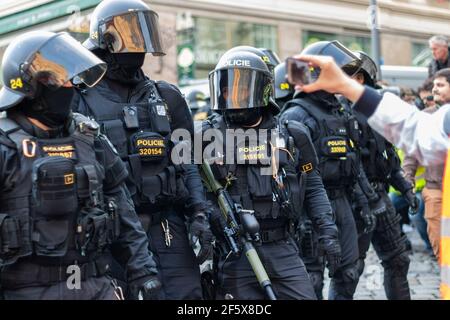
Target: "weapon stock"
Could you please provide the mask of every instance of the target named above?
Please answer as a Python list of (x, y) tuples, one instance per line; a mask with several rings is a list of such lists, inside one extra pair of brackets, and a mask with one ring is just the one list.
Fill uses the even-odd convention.
[[(208, 162), (204, 160), (201, 166), (201, 171), (208, 189), (214, 193), (216, 197), (222, 214), (226, 222), (226, 226), (224, 229), (224, 234), (230, 250), (233, 254), (238, 255), (243, 251), (247, 258), (252, 268), (259, 283), (270, 300), (277, 300), (269, 278), (266, 271), (252, 242), (260, 240), (259, 231), (259, 224), (253, 214), (253, 210), (246, 210), (242, 209), (241, 205), (234, 202), (231, 197), (225, 189), (215, 178)], [(238, 217), (241, 224), (238, 223), (237, 217)]]

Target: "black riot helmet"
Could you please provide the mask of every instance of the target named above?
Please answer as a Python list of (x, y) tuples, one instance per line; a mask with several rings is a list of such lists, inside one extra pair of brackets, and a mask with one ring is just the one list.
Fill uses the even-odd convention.
[(275, 98), (277, 103), (282, 100), (283, 101), (290, 100), (293, 96), (295, 91), (293, 86), (287, 81), (286, 74), (286, 66), (285, 62), (283, 62), (275, 67), (274, 74), (275, 72)]
[(103, 0), (94, 10), (90, 19), (90, 33), (89, 38), (82, 44), (90, 50), (101, 49), (107, 50), (112, 53), (151, 53), (156, 56), (160, 56), (165, 55), (162, 48), (162, 42), (160, 33), (157, 13), (153, 11), (142, 0)]
[(275, 67), (281, 63), (281, 61), (276, 52), (272, 51), (271, 49), (265, 48), (257, 48), (262, 52), (263, 52), (265, 56), (267, 56), (270, 62), (269, 63)]
[(371, 57), (364, 52), (360, 51), (355, 51), (357, 52), (353, 52), (361, 61), (361, 65), (359, 71), (355, 69), (355, 72), (362, 72), (364, 75), (364, 84), (368, 85), (374, 88), (377, 81), (377, 79), (378, 69), (376, 64), (371, 58)]
[[(336, 40), (332, 41), (320, 41), (307, 46), (300, 54), (311, 55), (329, 56), (333, 57), (337, 65), (346, 73), (351, 76), (357, 72), (361, 66), (361, 60), (351, 51), (339, 42), (339, 41)], [(315, 69), (312, 73), (313, 79), (317, 79), (319, 75), (320, 71), (318, 68), (313, 68)]]
[(227, 116), (233, 117), (236, 123), (247, 123), (256, 117), (261, 115), (264, 108), (270, 107), (270, 97), (272, 96), (273, 82), (273, 77), (267, 66), (259, 56), (247, 51), (233, 51), (223, 55), (216, 67), (209, 75), (210, 90), (211, 96), (211, 106), (212, 110), (223, 113)]
[(85, 86), (92, 87), (102, 78), (106, 70), (106, 64), (85, 48), (78, 42), (66, 33), (57, 33), (43, 31), (27, 32), (13, 40), (5, 51), (2, 62), (2, 77), (4, 85), (0, 92), (0, 112), (20, 103), (24, 98), (32, 99), (36, 98), (42, 85), (51, 90), (57, 90), (70, 80), (74, 86)]
[(186, 100), (190, 109), (194, 112), (203, 107), (207, 106), (207, 98), (205, 94), (200, 90), (196, 89), (192, 89), (186, 96)]
[(267, 66), (270, 72), (273, 73), (274, 69), (276, 65), (276, 61), (263, 51), (254, 47), (248, 46), (238, 46), (232, 48), (228, 50), (225, 54), (238, 51), (249, 52), (254, 54), (261, 58), (263, 61)]

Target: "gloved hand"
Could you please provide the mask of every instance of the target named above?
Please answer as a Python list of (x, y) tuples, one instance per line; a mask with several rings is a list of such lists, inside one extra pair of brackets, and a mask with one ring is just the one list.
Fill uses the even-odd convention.
[(197, 212), (192, 215), (189, 220), (189, 225), (190, 241), (192, 246), (199, 242), (201, 248), (197, 256), (197, 260), (198, 264), (201, 264), (211, 256), (213, 249), (212, 245), (213, 239), (213, 235), (211, 231), (207, 216), (204, 212)]
[(333, 277), (338, 268), (339, 268), (341, 260), (341, 248), (339, 243), (337, 239), (333, 239), (327, 238), (329, 239), (321, 239), (319, 243), (322, 250), (324, 252), (325, 258), (327, 262), (327, 266), (329, 270), (329, 278)]
[(372, 213), (375, 217), (380, 215), (387, 211), (387, 208), (385, 203), (381, 197), (378, 197), (377, 201), (369, 202), (369, 206)]
[(412, 214), (416, 214), (417, 213), (419, 208), (420, 202), (418, 198), (414, 192), (413, 189), (408, 189), (410, 190), (406, 191), (403, 195), (408, 204), (410, 208), (409, 212)]
[(374, 214), (370, 209), (368, 205), (366, 205), (361, 208), (360, 214), (364, 224), (364, 228), (363, 232), (365, 233), (369, 233), (375, 230), (376, 226), (376, 218)]
[(146, 276), (133, 281), (129, 284), (129, 288), (131, 295), (133, 299), (142, 300), (156, 300), (159, 292), (162, 286), (162, 285), (157, 275), (152, 275), (150, 276)]

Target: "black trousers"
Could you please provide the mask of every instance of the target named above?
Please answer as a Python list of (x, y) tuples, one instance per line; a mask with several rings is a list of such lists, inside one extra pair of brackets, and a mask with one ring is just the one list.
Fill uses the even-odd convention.
[(110, 279), (105, 276), (99, 277), (92, 277), (80, 282), (80, 288), (69, 289), (69, 288), (65, 280), (48, 286), (33, 286), (14, 289), (3, 289), (3, 295), (5, 300), (118, 300)]
[[(342, 255), (341, 264), (335, 275), (331, 280), (328, 300), (348, 300), (353, 299), (353, 295), (356, 289), (359, 279), (357, 264), (359, 255), (358, 246), (358, 238), (356, 226), (352, 210), (347, 194), (344, 190), (334, 190), (334, 193), (329, 193), (329, 198), (333, 211), (335, 217), (335, 221), (338, 228), (339, 242), (341, 246)], [(320, 300), (322, 298), (323, 280), (323, 275), (325, 264), (323, 257), (306, 257), (305, 264), (308, 272), (313, 280), (315, 290)]]
[[(163, 287), (161, 291), (160, 299), (178, 300), (197, 299), (202, 299), (202, 293), (199, 264), (196, 261), (194, 252), (188, 240), (187, 230), (184, 219), (178, 214), (173, 213), (162, 218), (160, 222), (152, 223), (148, 230), (150, 249), (154, 253), (162, 281)], [(166, 226), (167, 222), (172, 237), (170, 246), (166, 246), (165, 236), (161, 222)]]
[(372, 233), (368, 234), (362, 233), (363, 225), (361, 221), (357, 219), (357, 224), (359, 233), (359, 237), (358, 241), (359, 245), (360, 273), (362, 273), (364, 268), (364, 261), (371, 242), (379, 258), (384, 269), (384, 286), (387, 298), (390, 300), (407, 300), (411, 299), (407, 275), (410, 261), (407, 249), (407, 238), (402, 232), (400, 224), (401, 216), (396, 212), (391, 200), (383, 188), (378, 188), (377, 192), (386, 206), (387, 210), (377, 217), (377, 227)]
[[(278, 299), (289, 300), (316, 300), (316, 296), (311, 282), (304, 265), (299, 255), (298, 248), (293, 239), (290, 238), (269, 243), (264, 243), (256, 248), (261, 260), (272, 283), (274, 291)], [(230, 258), (221, 257), (218, 262), (218, 279), (219, 285), (217, 299), (224, 299), (226, 294), (230, 294), (234, 299), (243, 300), (259, 300), (266, 299), (264, 292), (258, 283), (255, 275), (245, 255), (243, 254), (238, 258)]]

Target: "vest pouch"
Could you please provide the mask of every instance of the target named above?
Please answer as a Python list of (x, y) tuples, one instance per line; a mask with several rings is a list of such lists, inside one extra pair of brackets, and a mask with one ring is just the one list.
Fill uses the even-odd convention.
[(107, 120), (102, 123), (102, 130), (114, 146), (116, 149), (120, 157), (123, 159), (128, 155), (127, 138), (123, 123), (120, 119), (113, 120)]
[(78, 201), (76, 183), (76, 170), (72, 160), (57, 156), (58, 157), (45, 157), (37, 160), (33, 163), (32, 174), (32, 200), (34, 204), (34, 212), (36, 217), (55, 218), (67, 216), (75, 214), (78, 208)]
[(344, 161), (337, 159), (329, 158), (321, 162), (319, 166), (319, 170), (321, 174), (321, 176), (326, 187), (329, 186), (339, 186), (343, 185), (342, 181), (340, 181), (341, 175), (341, 162), (343, 162)]
[(359, 167), (358, 169), (356, 165), (357, 163), (356, 154), (353, 152), (347, 153), (347, 157), (345, 161), (341, 161), (341, 178), (349, 183), (351, 183), (354, 178), (358, 175)]
[[(272, 179), (273, 179), (271, 175), (261, 175), (261, 167), (257, 166), (247, 166), (247, 175), (248, 191), (251, 197), (253, 205), (253, 210), (255, 211), (255, 215), (260, 218), (265, 218), (270, 216), (273, 218), (277, 218), (279, 214), (279, 205), (273, 200)], [(243, 203), (241, 204), (244, 206), (247, 204)], [(249, 208), (244, 207), (245, 210)]]
[(357, 120), (354, 116), (350, 116), (348, 122), (348, 128), (349, 138), (355, 143), (359, 143), (361, 139), (360, 140), (361, 136), (359, 124)]
[(346, 155), (348, 151), (348, 145), (347, 140), (345, 137), (339, 136), (329, 136), (322, 139), (321, 140), (321, 144), (320, 146), (322, 154), (327, 157), (334, 158), (346, 157)]
[(32, 237), (34, 245), (34, 251), (37, 256), (52, 257), (61, 257), (66, 255), (68, 247), (69, 225), (69, 221), (65, 219), (59, 220), (52, 219), (52, 220), (41, 219), (35, 221)]
[(144, 201), (152, 203), (158, 203), (158, 205), (164, 206), (175, 200), (177, 192), (177, 183), (176, 170), (174, 166), (169, 166), (161, 172), (156, 175), (152, 176), (142, 176), (142, 193)]
[(14, 213), (14, 217), (7, 214), (0, 214), (0, 259), (3, 265), (11, 264), (15, 262), (18, 258), (31, 255), (32, 251), (30, 236), (30, 220), (28, 214), (28, 209), (20, 209), (19, 211)]
[(78, 215), (76, 233), (76, 246), (82, 256), (85, 256), (93, 252), (97, 252), (101, 253), (106, 245), (109, 245), (114, 240), (114, 222), (110, 215), (101, 209), (93, 207), (94, 208), (83, 208)]
[(163, 136), (158, 133), (154, 132), (139, 132), (131, 136), (131, 141), (133, 152), (134, 154), (138, 154), (142, 162), (160, 162), (167, 157), (167, 143)]
[(150, 117), (150, 122), (152, 130), (156, 132), (163, 134), (161, 135), (166, 135), (170, 133), (171, 132), (170, 125), (165, 105), (162, 103), (156, 103), (158, 104), (153, 104), (149, 107)]

